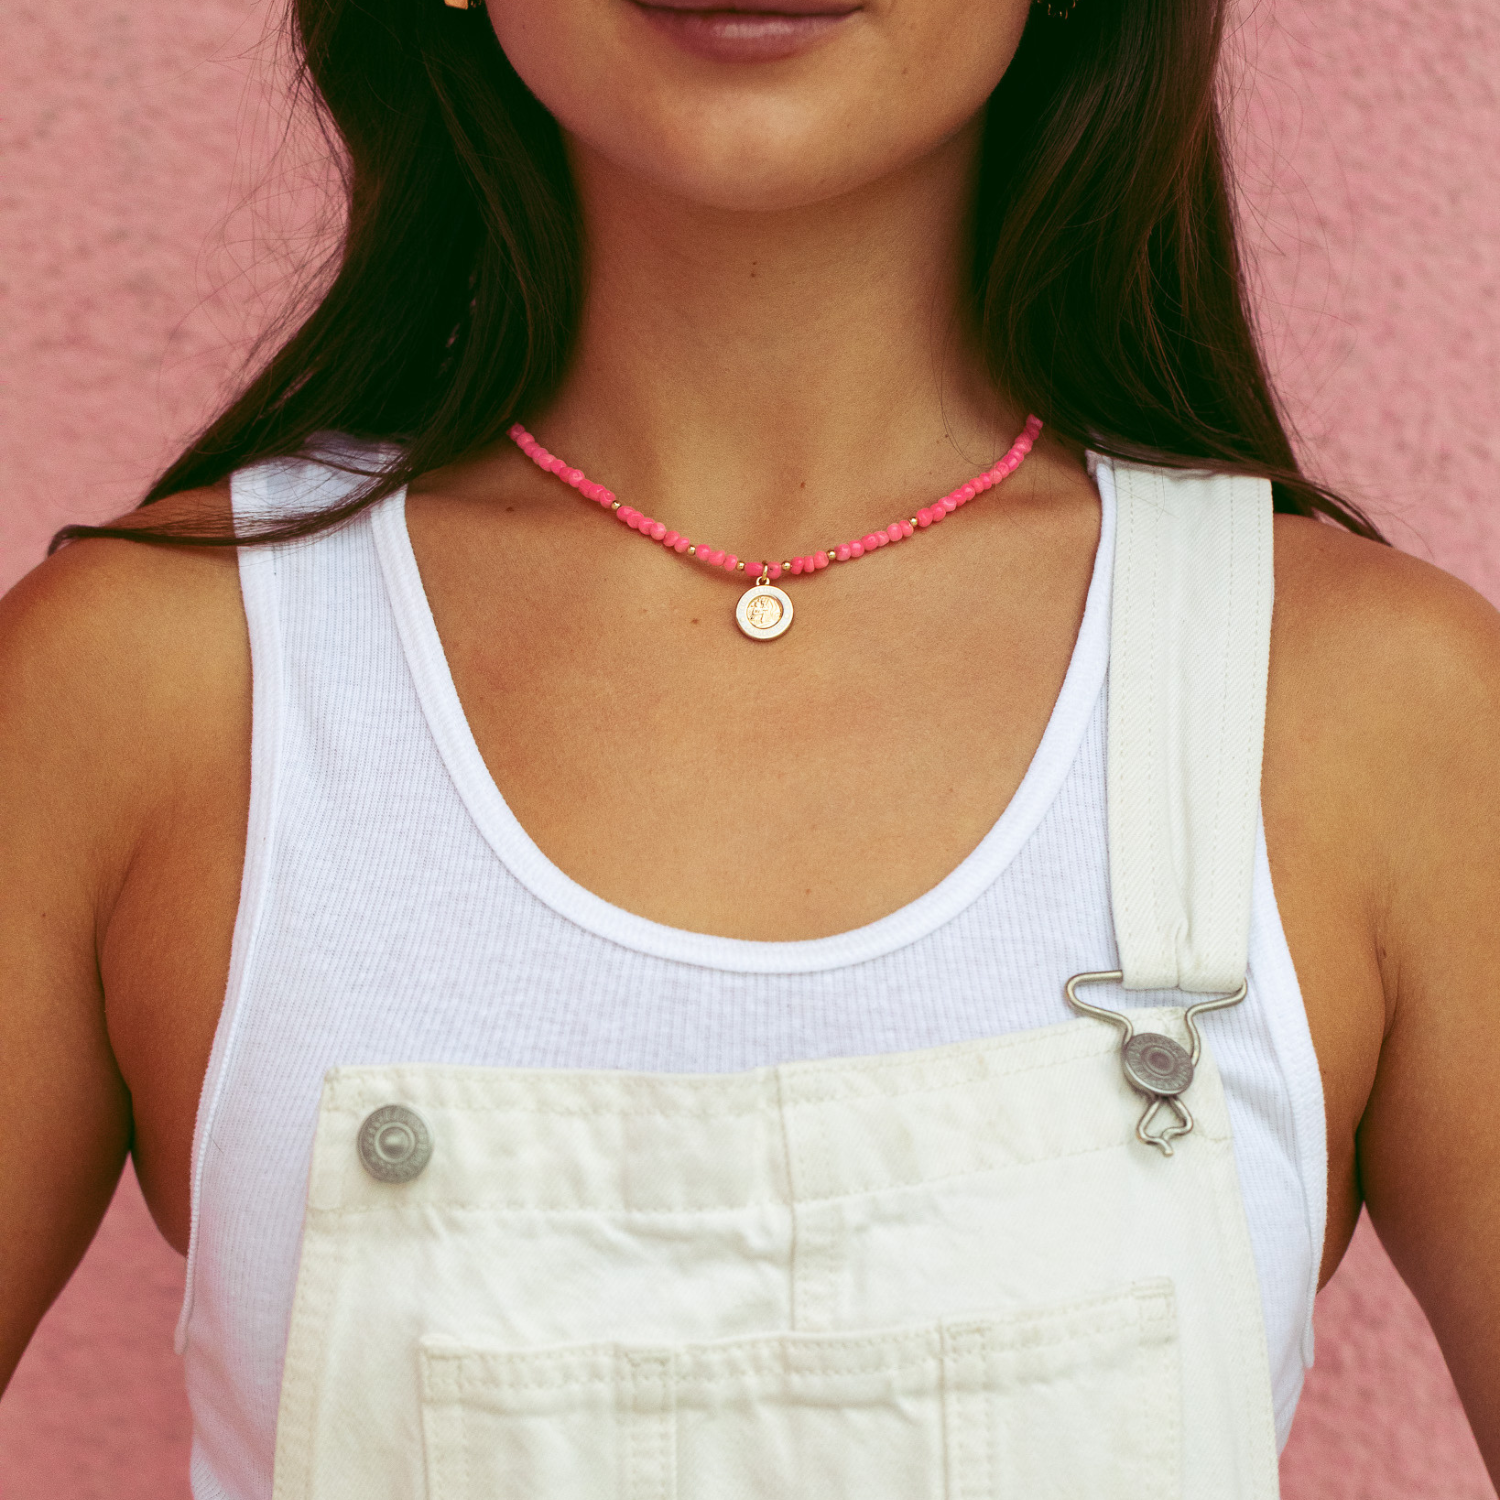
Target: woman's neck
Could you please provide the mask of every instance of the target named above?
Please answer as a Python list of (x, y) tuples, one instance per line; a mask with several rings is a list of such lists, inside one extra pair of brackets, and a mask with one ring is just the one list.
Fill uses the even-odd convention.
[(893, 178), (835, 200), (776, 212), (740, 212), (683, 202), (583, 151), (574, 151), (574, 168), (587, 231), (588, 293), (573, 364), (557, 396), (535, 420), (542, 441), (638, 505), (685, 532), (803, 547), (920, 503), (1003, 453), (1024, 417), (995, 394), (979, 357), (968, 311), (969, 219), (978, 137), (977, 124)]

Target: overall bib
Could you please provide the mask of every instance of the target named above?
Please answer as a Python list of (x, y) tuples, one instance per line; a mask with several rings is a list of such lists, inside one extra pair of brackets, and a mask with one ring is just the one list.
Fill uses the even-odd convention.
[[(780, 1500), (846, 1495), (861, 1500), (1257, 1500), (1277, 1494), (1276, 1446), (1262, 1312), (1208, 1015), (1201, 1052), (1180, 1095), (1133, 1086), (1122, 1066), (1122, 1029), (1091, 1011), (1061, 1025), (904, 1054), (811, 1061), (722, 1075), (412, 1065), (336, 1068), (321, 1095), (276, 1437), (274, 1497), (287, 1500)], [(1118, 466), (1108, 763), (1112, 905), (1126, 988), (1183, 990), (1187, 1003), (1232, 995), (1244, 979), (1259, 787), (1272, 583), (1269, 484)], [(1156, 1063), (1168, 1069), (1195, 1047), (1181, 1007), (1128, 1012)], [(1107, 978), (1078, 998), (1113, 1008)]]

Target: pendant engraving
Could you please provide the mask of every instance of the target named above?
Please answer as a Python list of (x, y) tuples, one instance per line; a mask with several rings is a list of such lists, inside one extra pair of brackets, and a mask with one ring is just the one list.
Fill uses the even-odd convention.
[(736, 607), (736, 620), (744, 635), (756, 640), (771, 640), (783, 634), (793, 621), (793, 603), (785, 592), (769, 584), (758, 584), (741, 595)]

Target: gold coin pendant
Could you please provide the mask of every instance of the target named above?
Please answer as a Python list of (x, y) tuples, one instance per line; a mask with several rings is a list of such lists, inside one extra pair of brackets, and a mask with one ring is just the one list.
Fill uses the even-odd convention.
[(783, 634), (792, 623), (793, 613), (792, 601), (784, 591), (769, 584), (758, 584), (745, 592), (740, 598), (736, 607), (736, 621), (746, 637), (757, 640), (771, 640)]

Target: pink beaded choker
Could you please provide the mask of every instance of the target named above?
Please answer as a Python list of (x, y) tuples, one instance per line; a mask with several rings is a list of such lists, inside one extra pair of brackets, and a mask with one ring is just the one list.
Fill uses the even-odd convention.
[(773, 582), (784, 575), (799, 576), (822, 570), (835, 562), (844, 563), (906, 538), (938, 521), (1015, 472), (1030, 451), (1044, 424), (1032, 414), (1009, 450), (994, 465), (916, 514), (857, 539), (787, 561), (750, 563), (732, 554), (693, 541), (621, 502), (608, 490), (544, 449), (521, 424), (510, 427), (508, 435), (535, 465), (559, 477), (583, 496), (612, 511), (621, 522), (663, 546), (730, 573), (751, 573), (756, 583), (741, 596), (736, 607), (736, 620), (743, 633), (754, 640), (771, 640), (783, 634), (793, 621), (793, 601)]

